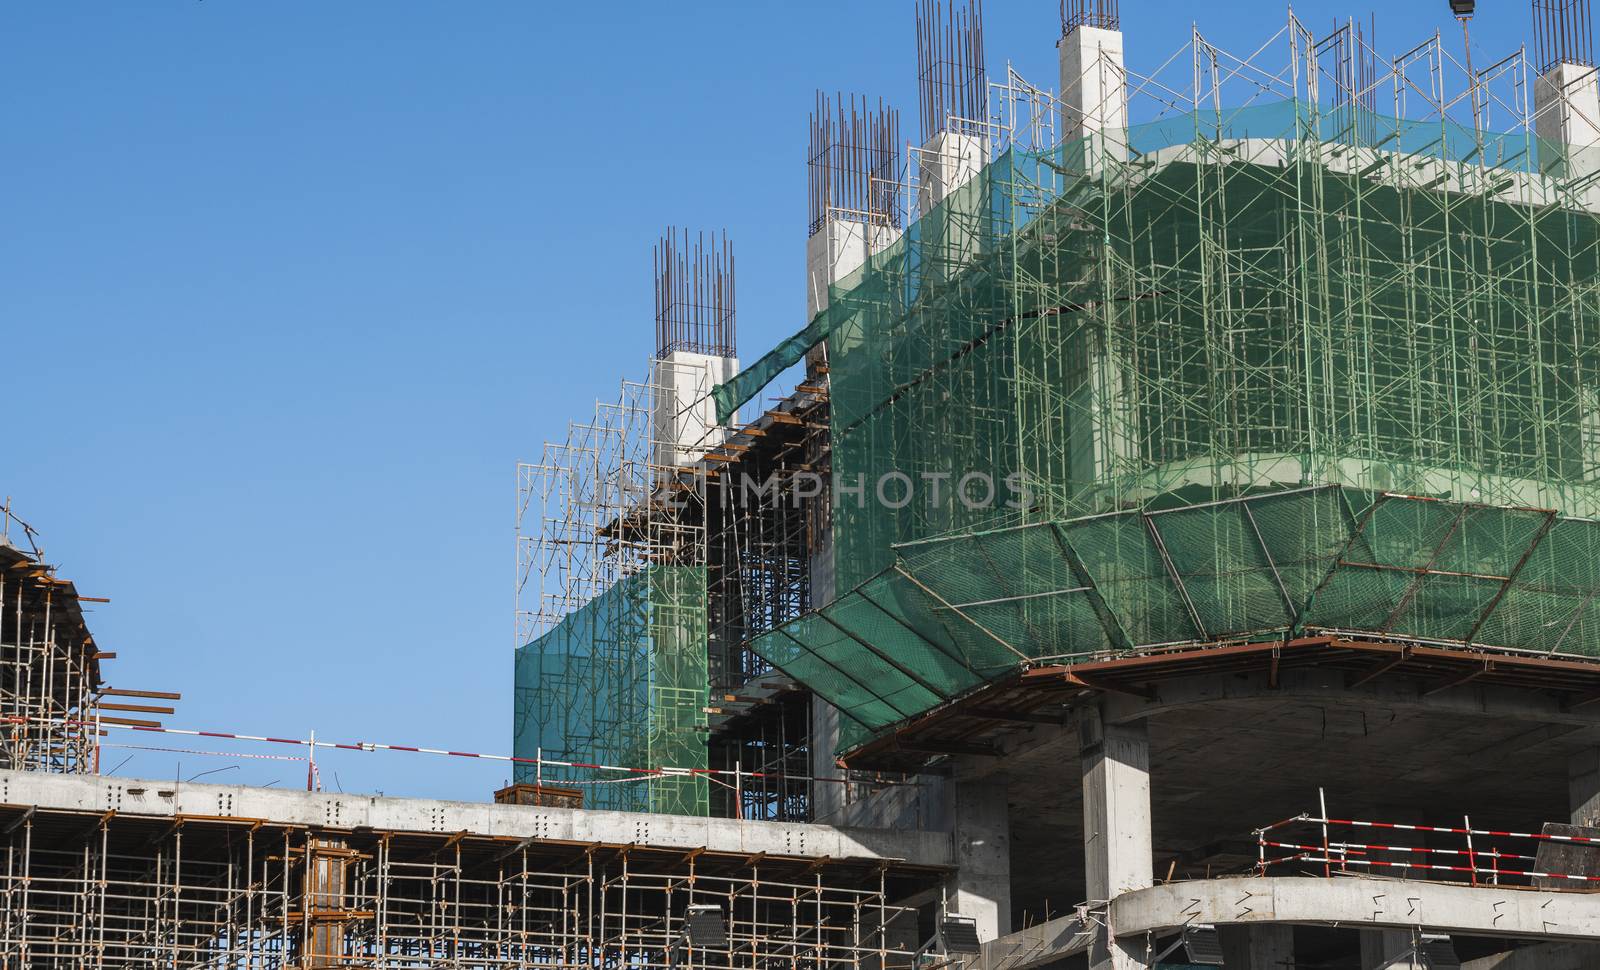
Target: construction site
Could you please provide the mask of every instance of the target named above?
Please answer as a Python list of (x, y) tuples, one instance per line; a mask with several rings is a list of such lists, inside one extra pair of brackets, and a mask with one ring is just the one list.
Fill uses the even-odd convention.
[[(654, 286), (655, 322), (638, 321), (639, 368), (517, 469), (513, 720), (503, 755), (165, 728), (176, 692), (109, 688), (78, 592), (47, 563), (33, 529), (5, 509), (0, 580), (0, 968), (722, 968), (726, 970), (1193, 970), (1589, 970), (1600, 967), (1600, 90), (1588, 0), (1530, 0), (1526, 36), (1473, 39), (1471, 0), (1447, 4), (1456, 30), (1378, 44), (1379, 17), (1315, 29), (1288, 9), (1246, 50), (1223, 50), (1198, 25), (1179, 51), (1142, 45), (1135, 0), (1061, 0), (1058, 77), (1037, 84), (989, 61), (979, 0), (918, 0), (907, 9), (905, 60), (919, 82), (915, 136), (882, 98), (818, 92), (807, 130), (805, 301), (792, 336), (740, 362), (734, 243), (726, 233), (673, 228), (640, 247), (638, 287)], [(403, 752), (497, 759), (515, 776), (481, 803), (130, 779), (101, 771), (102, 740), (124, 730), (302, 746)]]

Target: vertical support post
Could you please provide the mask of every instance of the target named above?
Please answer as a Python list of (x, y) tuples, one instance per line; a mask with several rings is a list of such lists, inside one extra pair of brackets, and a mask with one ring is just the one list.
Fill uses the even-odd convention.
[(1581, 751), (1571, 757), (1568, 764), (1569, 798), (1572, 824), (1587, 827), (1600, 827), (1600, 747), (1592, 747)]
[(1574, 179), (1600, 172), (1600, 89), (1594, 67), (1570, 63), (1557, 63), (1549, 66), (1534, 82), (1535, 125), (1540, 144), (1539, 168), (1543, 173), (1559, 178)]
[[(1084, 806), (1084, 829), (1087, 893), (1092, 906), (1104, 905), (1123, 893), (1153, 886), (1153, 849), (1151, 819), (1148, 728), (1143, 721), (1126, 724), (1108, 723), (1100, 707), (1083, 709), (1078, 722)], [(1109, 928), (1103, 926), (1089, 951), (1088, 970), (1132, 970), (1146, 967), (1144, 941), (1119, 941), (1111, 938)]]
[(1415, 936), (1411, 930), (1370, 930), (1360, 932), (1360, 965), (1363, 970), (1424, 970), (1424, 966), (1418, 954)]
[(1122, 31), (1086, 24), (1074, 25), (1058, 42), (1061, 81), (1060, 85), (1064, 144), (1080, 142), (1082, 147), (1069, 152), (1066, 161), (1091, 172), (1101, 169), (1107, 161), (1125, 161), (1127, 154), (1127, 85)]
[(949, 907), (954, 913), (976, 920), (979, 939), (986, 942), (1009, 933), (1011, 928), (1010, 849), (1007, 790), (1005, 785), (986, 780), (955, 781), (950, 787), (953, 804), (953, 834), (958, 870), (953, 879), (953, 899)]
[(1293, 926), (1280, 924), (1261, 924), (1257, 925), (1232, 925), (1219, 927), (1219, 937), (1223, 952), (1224, 966), (1230, 970), (1281, 970), (1295, 966)]
[(813, 821), (825, 821), (843, 810), (847, 801), (843, 776), (835, 761), (835, 751), (839, 744), (841, 715), (838, 709), (814, 694), (810, 700), (812, 707), (812, 731), (810, 737), (810, 751), (812, 784), (811, 805)]

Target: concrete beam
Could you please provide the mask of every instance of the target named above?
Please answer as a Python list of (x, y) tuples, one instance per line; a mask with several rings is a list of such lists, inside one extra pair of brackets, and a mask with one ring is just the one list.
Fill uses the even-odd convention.
[(630, 844), (792, 857), (898, 861), (916, 865), (951, 867), (955, 862), (950, 833), (844, 828), (824, 825), (507, 805), (352, 794), (334, 794), (103, 776), (54, 775), (34, 772), (0, 771), (0, 805), (154, 817), (201, 816), (256, 819), (278, 824), (345, 829), (366, 828), (383, 831), (442, 832), (586, 843)]
[[(1600, 749), (1600, 703), (1565, 710), (1557, 697), (1535, 691), (1495, 686), (1466, 686), (1420, 697), (1413, 682), (1403, 676), (1381, 679), (1353, 688), (1346, 686), (1344, 671), (1314, 669), (1281, 671), (1279, 684), (1273, 687), (1265, 670), (1258, 673), (1197, 676), (1159, 682), (1153, 700), (1124, 694), (1108, 695), (1087, 702), (1101, 705), (1103, 719), (1112, 724), (1131, 723), (1193, 707), (1252, 700), (1293, 701), (1331, 706), (1362, 706), (1445, 714), (1545, 726), (1569, 726), (1574, 730), (1550, 734), (1545, 739), (1570, 738), (1584, 730), (1594, 731)], [(1076, 727), (1039, 725), (1003, 741), (1005, 757), (965, 758), (958, 762), (960, 776), (975, 779), (1004, 770), (1010, 758), (1075, 741)]]
[(1179, 882), (1123, 894), (1110, 903), (1110, 924), (1117, 939), (1139, 938), (1148, 933), (1171, 933), (1196, 922), (1224, 925), (1281, 924), (1312, 925), (1377, 930), (1412, 930), (1503, 938), (1600, 941), (1600, 908), (1589, 894), (1367, 878), (1239, 877), (1215, 880)]
[(1353, 688), (1347, 687), (1343, 670), (1313, 669), (1283, 671), (1275, 688), (1264, 671), (1244, 676), (1230, 674), (1189, 678), (1160, 682), (1153, 701), (1128, 695), (1113, 695), (1104, 699), (1106, 720), (1116, 723), (1138, 720), (1188, 707), (1226, 701), (1260, 699), (1290, 699), (1349, 704), (1372, 704), (1401, 709), (1544, 724), (1560, 724), (1587, 727), (1600, 725), (1600, 703), (1566, 711), (1557, 697), (1535, 691), (1495, 686), (1468, 686), (1420, 697), (1413, 682), (1402, 676), (1381, 679)]

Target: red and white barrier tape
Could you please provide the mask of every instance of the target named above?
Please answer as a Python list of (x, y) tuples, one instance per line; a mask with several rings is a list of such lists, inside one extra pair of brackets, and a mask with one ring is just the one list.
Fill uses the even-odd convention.
[(150, 733), (297, 746), (308, 748), (365, 752), (392, 751), (495, 761), (543, 767), (613, 772), (639, 776), (721, 776), (737, 780), (783, 779), (838, 783), (869, 783), (874, 785), (916, 787), (920, 782), (879, 779), (804, 777), (756, 771), (661, 766), (656, 768), (621, 766), (461, 751), (427, 747), (369, 742), (338, 742), (253, 735), (227, 732), (97, 722), (93, 720), (7, 716), (0, 718), (0, 724), (35, 724)]

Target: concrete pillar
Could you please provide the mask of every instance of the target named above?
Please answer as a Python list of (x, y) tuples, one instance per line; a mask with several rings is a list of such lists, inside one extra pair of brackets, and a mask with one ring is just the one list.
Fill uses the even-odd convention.
[[(829, 306), (830, 286), (843, 281), (898, 238), (899, 232), (887, 223), (870, 223), (829, 216), (807, 242), (806, 261), (806, 294), (808, 322)], [(812, 729), (810, 737), (811, 774), (814, 779), (844, 779), (845, 773), (836, 767), (835, 754), (840, 738), (840, 712), (815, 695), (812, 700)], [(814, 551), (810, 561), (811, 602), (814, 609), (831, 603), (835, 595), (835, 563), (831, 539), (827, 539)], [(837, 781), (814, 781), (811, 787), (811, 814), (814, 821), (823, 821), (840, 813), (848, 802), (847, 786)], [(813, 369), (826, 360), (821, 345), (807, 354), (808, 367)]]
[(1568, 764), (1570, 812), (1572, 824), (1587, 827), (1600, 827), (1600, 748), (1588, 748), (1572, 756)]
[(986, 140), (979, 136), (946, 131), (934, 134), (918, 151), (919, 186), (918, 191), (918, 209), (920, 214), (926, 215), (980, 172), (987, 159), (988, 150)]
[(1293, 927), (1288, 925), (1262, 924), (1258, 925), (1236, 925), (1219, 927), (1219, 936), (1224, 956), (1224, 966), (1230, 970), (1291, 970), (1295, 966)]
[(675, 351), (653, 361), (651, 413), (656, 453), (653, 460), (660, 467), (691, 465), (722, 441), (722, 430), (717, 421), (715, 403), (709, 396), (711, 388), (738, 375), (738, 358), (717, 356), (685, 351)]
[[(1083, 710), (1078, 721), (1083, 791), (1087, 895), (1091, 905), (1101, 905), (1126, 892), (1153, 886), (1153, 873), (1148, 732), (1145, 723), (1108, 724), (1097, 707)], [(1089, 970), (1131, 970), (1144, 967), (1145, 940), (1111, 941), (1102, 933), (1089, 950)]]
[(953, 913), (976, 920), (979, 940), (987, 942), (1009, 933), (1011, 928), (1010, 857), (1007, 791), (1004, 785), (983, 781), (958, 781), (951, 783), (953, 835), (958, 869), (952, 880), (953, 891), (949, 897), (949, 909)]
[(1369, 930), (1360, 932), (1360, 970), (1424, 970), (1424, 965), (1415, 953), (1415, 936), (1410, 930)]
[[(1093, 312), (1099, 325), (1082, 328), (1067, 359), (1066, 385), (1074, 413), (1082, 418), (1070, 424), (1068, 444), (1071, 477), (1075, 482), (1102, 482), (1137, 463), (1138, 441), (1123, 362), (1126, 352), (1120, 343), (1124, 338), (1114, 307), (1108, 305)], [(1107, 162), (1127, 159), (1127, 90), (1122, 31), (1079, 24), (1059, 41), (1061, 83), (1063, 164), (1091, 173), (1102, 170)]]
[(1069, 155), (1065, 160), (1069, 165), (1080, 164), (1087, 170), (1097, 169), (1104, 159), (1126, 160), (1127, 156), (1127, 90), (1122, 31), (1085, 25), (1075, 27), (1059, 41), (1063, 142), (1071, 143), (1083, 140), (1082, 158)]
[(829, 287), (844, 280), (864, 265), (869, 257), (885, 249), (898, 238), (898, 230), (886, 223), (870, 223), (839, 218), (829, 218), (807, 241), (807, 320), (828, 307)]
[(1542, 142), (1539, 164), (1542, 171), (1556, 176), (1577, 177), (1600, 171), (1600, 85), (1596, 85), (1596, 68), (1559, 62), (1536, 80), (1534, 91), (1536, 133)]
[(976, 188), (961, 192), (981, 171), (987, 159), (987, 143), (983, 137), (953, 132), (938, 132), (916, 154), (918, 173), (918, 209), (922, 217), (918, 231), (919, 265), (928, 283), (935, 284), (954, 278), (981, 253), (984, 241), (991, 229), (990, 201)]
[(825, 779), (843, 779), (845, 773), (837, 767), (835, 753), (840, 741), (840, 725), (841, 715), (838, 709), (814, 694), (811, 698), (811, 732), (809, 738), (811, 774), (814, 780), (811, 785), (811, 820), (820, 823), (828, 822), (842, 811), (846, 803), (846, 785), (838, 781), (830, 781)]

